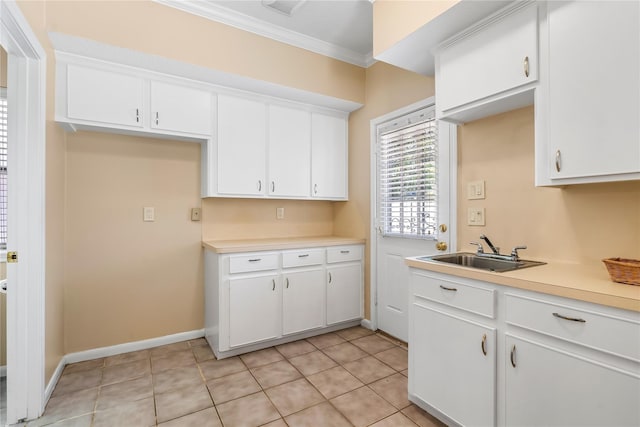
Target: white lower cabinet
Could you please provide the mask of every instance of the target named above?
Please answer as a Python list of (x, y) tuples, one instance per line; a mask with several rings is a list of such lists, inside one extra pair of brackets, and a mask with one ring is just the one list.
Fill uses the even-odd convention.
[(409, 399), (449, 425), (508, 426), (640, 426), (640, 313), (492, 284), (485, 282), (411, 268), (411, 297), (409, 335)]
[[(205, 250), (205, 335), (217, 358), (223, 358), (359, 324), (363, 315), (363, 276), (362, 245), (304, 248), (295, 250), (222, 254)], [(342, 258), (328, 260), (327, 253), (337, 252)]]
[(360, 285), (362, 281), (362, 266), (359, 262), (355, 264), (335, 265), (327, 268), (327, 324), (330, 325), (350, 320), (362, 318), (362, 289)]
[(609, 364), (596, 361), (579, 354), (561, 349), (555, 346), (521, 338), (507, 334), (505, 344), (509, 355), (506, 373), (505, 400), (506, 426), (530, 426), (534, 425), (555, 426), (640, 426), (640, 381), (637, 372), (627, 372)]
[(324, 270), (320, 268), (308, 271), (285, 271), (283, 274), (283, 305), (282, 310), (283, 320), (282, 325), (283, 335), (301, 332), (317, 328), (324, 326), (324, 291), (325, 287), (324, 276)]
[(276, 275), (267, 275), (257, 277), (229, 280), (229, 347), (235, 347), (278, 337), (280, 333), (280, 320), (281, 294), (280, 277)]

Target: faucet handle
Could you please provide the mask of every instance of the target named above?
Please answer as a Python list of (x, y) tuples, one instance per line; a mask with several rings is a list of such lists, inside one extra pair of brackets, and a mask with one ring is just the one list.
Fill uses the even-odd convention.
[(469, 244), (478, 246), (477, 247), (477, 253), (480, 253), (478, 254), (484, 253), (484, 249), (481, 243), (477, 242), (470, 242)]
[(527, 246), (525, 245), (520, 245), (522, 246), (517, 246), (512, 249), (511, 256), (517, 261), (519, 258), (518, 250), (522, 250), (527, 249)]

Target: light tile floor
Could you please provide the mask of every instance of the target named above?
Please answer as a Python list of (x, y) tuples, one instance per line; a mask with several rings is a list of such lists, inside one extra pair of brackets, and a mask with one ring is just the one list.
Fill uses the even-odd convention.
[(384, 427), (438, 427), (444, 425), (407, 400), (407, 351), (402, 344), (361, 327), (354, 327), (218, 361), (203, 338), (66, 366), (42, 417), (28, 423), (28, 427), (51, 425), (57, 427), (147, 427), (151, 426), (172, 427), (266, 426), (315, 427), (367, 426)]

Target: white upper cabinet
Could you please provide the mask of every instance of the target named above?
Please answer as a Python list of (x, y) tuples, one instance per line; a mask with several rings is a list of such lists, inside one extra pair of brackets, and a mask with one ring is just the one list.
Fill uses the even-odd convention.
[(311, 174), (311, 194), (313, 198), (340, 200), (347, 199), (348, 187), (348, 170), (347, 120), (343, 118), (316, 113), (312, 113), (311, 132), (311, 149), (312, 153)]
[(159, 82), (152, 81), (150, 91), (151, 103), (151, 128), (163, 130), (210, 135), (212, 131), (212, 92)]
[(536, 185), (560, 185), (578, 183), (640, 179), (640, 36), (640, 2), (575, 1), (571, 2), (548, 2), (545, 19), (541, 21), (541, 52), (540, 87), (536, 92)]
[(302, 110), (272, 105), (269, 108), (269, 130), (268, 171), (269, 176), (268, 189), (268, 195), (273, 196), (296, 197), (304, 198), (309, 196), (311, 168), (311, 116), (309, 112)]
[(121, 126), (137, 128), (143, 128), (144, 90), (144, 80), (140, 78), (108, 71), (73, 65), (67, 67), (66, 114), (69, 119), (93, 122), (108, 126)]
[(236, 195), (263, 196), (266, 192), (266, 105), (262, 102), (241, 98), (223, 95), (218, 95), (217, 135), (217, 192), (221, 194)]
[(435, 53), (436, 67), (436, 106), (438, 118), (459, 122), (469, 121), (533, 103), (533, 92), (538, 76), (538, 6), (534, 3), (515, 2), (473, 27), (452, 38), (436, 49)]

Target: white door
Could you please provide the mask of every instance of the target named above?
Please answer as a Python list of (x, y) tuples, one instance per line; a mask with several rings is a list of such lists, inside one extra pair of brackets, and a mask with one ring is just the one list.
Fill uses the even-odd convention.
[(372, 281), (375, 285), (372, 310), (376, 314), (374, 323), (377, 328), (403, 341), (408, 339), (409, 270), (404, 261), (405, 257), (440, 253), (436, 245), (443, 251), (448, 251), (455, 242), (452, 228), (455, 224), (451, 204), (455, 203), (455, 180), (450, 177), (455, 171), (455, 159), (456, 129), (454, 125), (435, 121), (434, 116), (433, 98), (372, 121), (371, 132), (375, 150), (372, 185), (372, 215), (374, 228), (372, 238)]

